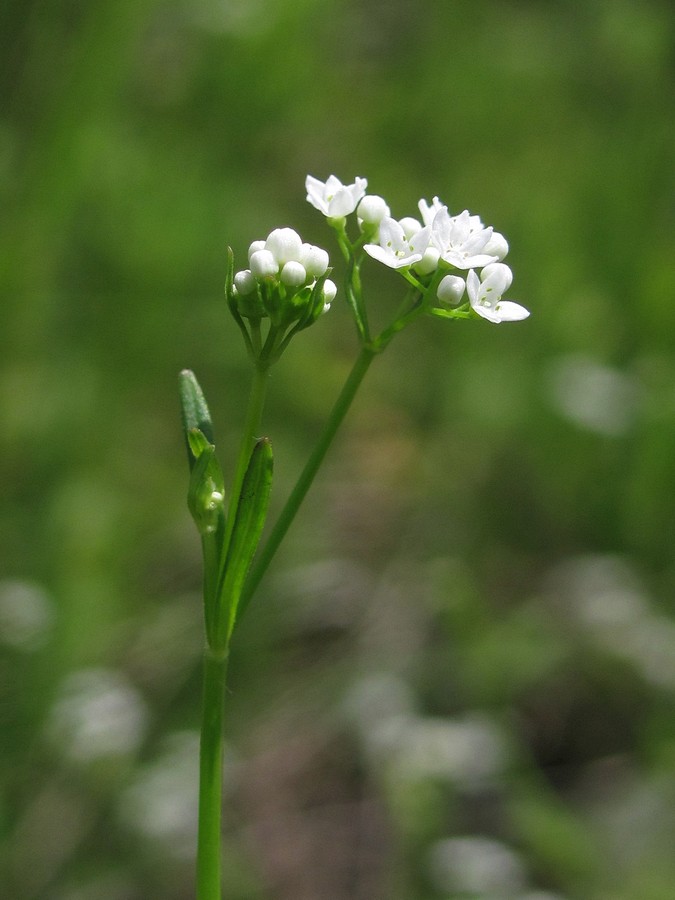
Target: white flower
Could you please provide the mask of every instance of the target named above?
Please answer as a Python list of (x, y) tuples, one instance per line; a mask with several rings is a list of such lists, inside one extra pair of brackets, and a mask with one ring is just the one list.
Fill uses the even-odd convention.
[(383, 218), (391, 216), (390, 209), (385, 200), (381, 197), (377, 195), (365, 195), (358, 205), (357, 214), (360, 220), (367, 225), (377, 225), (381, 222)]
[(360, 201), (364, 197), (368, 179), (357, 177), (352, 185), (344, 185), (332, 174), (325, 183), (308, 174), (305, 184), (307, 192), (307, 201), (326, 216), (330, 218), (340, 218), (348, 215), (354, 211)]
[(437, 298), (444, 304), (454, 306), (458, 304), (464, 294), (465, 286), (465, 282), (461, 277), (454, 275), (446, 275), (439, 284), (437, 290)]
[(502, 295), (508, 288), (512, 281), (512, 273), (509, 267), (502, 263), (494, 263), (487, 266), (482, 270), (480, 280), (474, 269), (468, 273), (466, 286), (471, 306), (477, 314), (491, 322), (496, 323), (523, 320), (530, 315), (529, 311), (519, 304), (509, 301), (502, 301)]
[(392, 268), (396, 269), (409, 266), (421, 260), (428, 244), (430, 231), (429, 227), (423, 228), (408, 238), (401, 224), (392, 218), (386, 216), (380, 224), (379, 235), (379, 244), (366, 244), (363, 249), (373, 258)]
[(446, 207), (441, 207), (432, 220), (431, 243), (438, 248), (443, 259), (457, 268), (468, 269), (485, 266), (498, 261), (499, 257), (496, 253), (485, 252), (493, 236), (493, 227), (485, 227), (478, 216), (473, 216), (466, 210), (456, 216), (451, 217)]

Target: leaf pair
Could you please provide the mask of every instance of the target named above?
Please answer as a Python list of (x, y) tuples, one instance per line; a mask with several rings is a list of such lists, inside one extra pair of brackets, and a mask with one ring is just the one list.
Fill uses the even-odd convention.
[(193, 373), (189, 369), (180, 373), (180, 400), (190, 468), (190, 480), (188, 492), (188, 506), (202, 538), (204, 569), (204, 603), (207, 640), (212, 650), (226, 653), (236, 621), (238, 605), (245, 579), (256, 551), (267, 515), (273, 470), (272, 446), (267, 438), (257, 440), (252, 450), (234, 511), (231, 528), (228, 533), (225, 510), (223, 474), (215, 453), (212, 421), (203, 393)]

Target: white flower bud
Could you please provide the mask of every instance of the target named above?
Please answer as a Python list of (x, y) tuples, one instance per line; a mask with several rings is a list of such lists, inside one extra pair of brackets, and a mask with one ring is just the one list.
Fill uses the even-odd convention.
[(504, 293), (511, 285), (513, 278), (512, 272), (508, 265), (499, 262), (487, 265), (481, 270), (480, 280), (485, 289), (491, 289), (500, 295)]
[(384, 217), (390, 217), (390, 211), (389, 207), (384, 199), (377, 195), (366, 195), (360, 202), (357, 209), (357, 214), (360, 220), (368, 225), (378, 225)]
[(253, 253), (265, 248), (265, 241), (261, 240), (258, 240), (251, 243), (248, 250), (248, 257), (249, 263), (251, 257)]
[(279, 268), (278, 263), (272, 253), (266, 249), (256, 250), (251, 256), (250, 261), (251, 273), (258, 278), (276, 274)]
[(271, 252), (279, 265), (281, 266), (290, 261), (298, 261), (300, 256), (302, 245), (302, 240), (299, 234), (290, 228), (281, 228), (273, 230), (269, 235), (265, 243), (265, 249)]
[(427, 247), (421, 260), (414, 265), (414, 269), (418, 274), (423, 275), (429, 274), (436, 270), (440, 257), (440, 251), (434, 247)]
[(329, 257), (328, 252), (319, 247), (305, 243), (302, 246), (299, 260), (305, 268), (308, 276), (315, 278), (321, 277), (326, 271), (329, 265)]
[(485, 247), (483, 252), (493, 256), (497, 256), (499, 260), (504, 259), (508, 252), (509, 248), (508, 242), (500, 232), (493, 232)]
[(325, 303), (329, 305), (331, 304), (337, 293), (337, 287), (335, 283), (330, 279), (326, 279), (323, 285), (323, 298)]
[(240, 294), (243, 296), (253, 293), (256, 289), (256, 279), (250, 270), (243, 270), (236, 273), (234, 277), (234, 284)]
[(442, 303), (450, 305), (457, 305), (460, 301), (464, 293), (465, 287), (465, 282), (461, 277), (454, 275), (446, 275), (439, 284), (437, 290), (437, 297)]
[(412, 217), (405, 217), (399, 220), (399, 223), (403, 230), (406, 239), (409, 240), (415, 234), (422, 230), (422, 225), (418, 220)]
[(297, 287), (303, 285), (307, 279), (307, 273), (303, 265), (296, 261), (292, 260), (285, 263), (280, 274), (280, 279), (283, 284), (292, 287)]

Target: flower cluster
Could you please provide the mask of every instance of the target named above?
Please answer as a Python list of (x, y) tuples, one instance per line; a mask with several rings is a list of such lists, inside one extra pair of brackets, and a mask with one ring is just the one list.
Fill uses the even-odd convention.
[[(417, 284), (430, 313), (443, 316), (470, 315), (469, 310), (492, 323), (523, 320), (530, 312), (519, 304), (501, 299), (513, 280), (510, 268), (502, 261), (509, 251), (505, 237), (467, 210), (453, 216), (437, 196), (429, 203), (423, 199), (418, 204), (420, 218), (408, 217), (398, 220), (394, 219), (386, 202), (379, 195), (366, 195), (367, 179), (358, 177), (352, 185), (344, 185), (333, 175), (323, 183), (309, 175), (306, 182), (307, 200), (332, 221), (339, 221), (355, 211), (364, 241), (363, 249), (371, 258), (401, 273), (409, 283)], [(469, 301), (461, 304), (465, 294)]]
[(253, 241), (248, 250), (249, 267), (234, 274), (228, 296), (239, 315), (254, 320), (268, 317), (274, 327), (284, 328), (294, 323), (305, 328), (328, 310), (338, 288), (327, 276), (330, 270), (328, 253), (322, 248), (303, 242), (299, 234), (291, 228), (279, 228), (272, 231), (265, 240)]

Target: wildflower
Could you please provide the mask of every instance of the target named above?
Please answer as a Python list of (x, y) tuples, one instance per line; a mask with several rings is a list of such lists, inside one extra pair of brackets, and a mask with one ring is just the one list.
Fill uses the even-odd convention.
[(468, 273), (466, 287), (472, 309), (480, 316), (494, 323), (523, 320), (530, 315), (529, 311), (519, 304), (511, 301), (502, 301), (502, 295), (508, 288), (512, 281), (512, 273), (510, 268), (502, 263), (493, 263), (484, 267), (479, 278), (474, 269)]
[(326, 216), (330, 218), (342, 218), (353, 212), (365, 194), (368, 179), (357, 177), (352, 185), (343, 185), (339, 179), (332, 175), (324, 183), (308, 174), (305, 184), (307, 192), (307, 201)]
[(429, 227), (422, 228), (408, 237), (401, 223), (390, 217), (386, 217), (380, 222), (379, 235), (379, 244), (365, 244), (364, 249), (371, 257), (391, 268), (397, 269), (413, 265), (421, 260), (428, 245), (430, 232)]
[(456, 216), (450, 216), (446, 207), (441, 207), (434, 217), (431, 229), (431, 243), (439, 249), (442, 260), (460, 269), (471, 269), (488, 265), (499, 260), (499, 255), (485, 251), (493, 237), (493, 227), (485, 227), (478, 216), (473, 216), (466, 210)]

